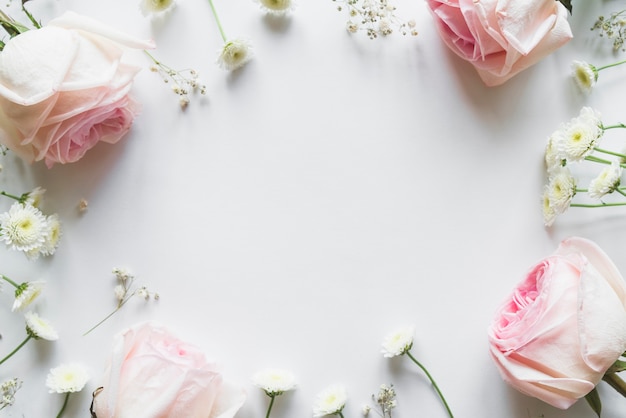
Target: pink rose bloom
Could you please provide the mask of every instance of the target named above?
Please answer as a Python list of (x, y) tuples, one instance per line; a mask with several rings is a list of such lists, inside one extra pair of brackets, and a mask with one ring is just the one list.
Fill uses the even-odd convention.
[(626, 349), (626, 286), (622, 277), (608, 256), (593, 242), (580, 238), (571, 238), (563, 241), (555, 253), (535, 265), (498, 311), (488, 333), (491, 355), (504, 380), (523, 393), (540, 399), (558, 408), (566, 409), (593, 390), (608, 369)]
[(557, 0), (426, 0), (441, 37), (450, 49), (462, 58), (473, 64), (485, 85), (492, 86), (501, 84), (568, 42), (573, 36), (567, 20), (567, 9)]
[(91, 148), (99, 142), (116, 143), (127, 133), (138, 110), (138, 105), (128, 96), (137, 68), (120, 62), (124, 47), (143, 49), (154, 48), (152, 41), (140, 41), (118, 32), (92, 19), (68, 12), (40, 29), (27, 31), (9, 40), (0, 55), (0, 142), (29, 162), (44, 160), (49, 168), (55, 163), (66, 163), (78, 161)]
[(147, 322), (126, 330), (116, 337), (113, 351), (106, 368), (101, 391), (94, 396), (94, 410), (98, 418), (232, 418), (245, 402), (245, 391), (224, 382), (214, 363), (208, 362), (204, 355), (198, 348), (176, 338), (160, 325), (153, 322)]

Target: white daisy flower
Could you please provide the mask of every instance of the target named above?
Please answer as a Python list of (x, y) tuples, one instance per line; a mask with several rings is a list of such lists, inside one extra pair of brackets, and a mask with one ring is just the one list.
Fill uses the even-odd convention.
[(29, 204), (22, 204), (16, 201), (7, 212), (0, 214), (0, 241), (4, 241), (6, 245), (15, 250), (27, 252), (39, 247), (45, 242), (48, 225), (45, 217), (40, 210)]
[(603, 133), (602, 124), (599, 113), (588, 107), (584, 107), (581, 111), (579, 116), (571, 120), (562, 130), (562, 139), (560, 142), (561, 151), (568, 161), (580, 161), (593, 152), (594, 148), (598, 145), (599, 140)]
[(52, 255), (55, 253), (62, 234), (61, 225), (59, 218), (57, 214), (53, 214), (46, 217), (47, 225), (47, 230), (45, 240), (40, 249), (39, 250), (42, 255), (47, 256)]
[(553, 224), (557, 216), (557, 214), (550, 200), (550, 187), (546, 186), (543, 193), (542, 198), (542, 207), (543, 211), (544, 225), (548, 227)]
[(37, 187), (30, 192), (29, 192), (27, 197), (25, 201), (25, 203), (29, 204), (36, 208), (40, 207), (43, 200), (43, 197), (46, 191), (47, 190), (40, 187)]
[[(576, 193), (576, 181), (568, 169), (563, 167), (552, 174), (544, 192), (544, 220), (547, 221), (563, 213), (569, 208), (572, 199)], [(546, 205), (550, 207), (548, 209)], [(546, 225), (549, 226), (547, 222)]]
[(32, 337), (36, 339), (44, 339), (49, 341), (53, 341), (58, 339), (58, 335), (56, 331), (52, 326), (49, 321), (39, 317), (37, 313), (30, 311), (25, 314), (26, 326), (28, 334)]
[(45, 285), (45, 281), (34, 281), (22, 283), (16, 290), (15, 293), (15, 299), (13, 304), (12, 311), (19, 311), (23, 310), (34, 302), (35, 299), (41, 294), (43, 290)]
[(291, 371), (279, 369), (265, 369), (253, 374), (252, 381), (254, 385), (264, 390), (268, 396), (275, 396), (291, 390), (295, 389), (296, 385), (295, 377)]
[(406, 326), (408, 327), (401, 328), (387, 335), (384, 339), (382, 345), (382, 350), (383, 356), (389, 358), (405, 354), (407, 352), (412, 348), (414, 335), (415, 330), (413, 326)]
[(175, 0), (140, 0), (140, 8), (144, 16), (148, 16), (152, 15), (163, 14), (170, 11), (174, 8), (176, 4)]
[(248, 41), (241, 39), (236, 39), (225, 42), (224, 46), (220, 50), (217, 62), (221, 68), (231, 71), (235, 70), (245, 65), (252, 57), (252, 52), (251, 45)]
[(562, 166), (565, 159), (560, 151), (562, 148), (561, 144), (563, 140), (563, 136), (561, 131), (556, 131), (549, 137), (546, 146), (544, 154), (544, 159), (546, 167), (547, 172), (549, 173)]
[(267, 13), (277, 15), (282, 15), (288, 12), (293, 9), (294, 4), (294, 0), (257, 0), (263, 10)]
[(344, 386), (340, 385), (332, 385), (318, 394), (313, 409), (313, 417), (321, 417), (340, 413), (344, 408), (347, 401), (347, 392)]
[(571, 68), (572, 68), (572, 75), (577, 85), (583, 92), (588, 93), (592, 90), (593, 87), (596, 83), (599, 75), (596, 67), (586, 62), (582, 61), (573, 61)]
[(623, 169), (618, 161), (613, 161), (612, 164), (604, 168), (596, 178), (592, 180), (588, 188), (590, 197), (598, 199), (605, 195), (613, 192), (620, 185)]
[(84, 387), (90, 377), (85, 367), (79, 364), (73, 363), (69, 364), (62, 364), (55, 368), (51, 369), (46, 379), (46, 385), (49, 389), (49, 393), (59, 393), (80, 392)]

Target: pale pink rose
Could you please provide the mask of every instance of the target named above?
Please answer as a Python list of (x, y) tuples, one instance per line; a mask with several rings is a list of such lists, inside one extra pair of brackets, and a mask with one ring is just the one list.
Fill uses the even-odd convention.
[(155, 47), (153, 42), (137, 40), (114, 30), (90, 18), (67, 12), (41, 29), (27, 31), (7, 41), (4, 49), (0, 54), (0, 142), (29, 162), (44, 160), (49, 168), (55, 163), (66, 163), (78, 161), (86, 152), (100, 141), (114, 143), (120, 140), (128, 131), (138, 110), (138, 105), (129, 95), (134, 77), (139, 68), (120, 62), (125, 48), (146, 49)]
[(162, 326), (154, 322), (148, 322), (130, 328), (118, 335), (103, 378), (102, 390), (94, 396), (94, 411), (99, 418), (232, 418), (245, 402), (245, 394), (243, 390), (225, 382), (216, 365), (208, 361), (200, 349), (178, 339)]
[(449, 48), (462, 58), (473, 64), (484, 83), (489, 86), (495, 86), (503, 83), (521, 71), (533, 65), (543, 58), (569, 41), (573, 36), (567, 20), (567, 10), (559, 1), (551, 0), (426, 0), (440, 35)]
[(535, 265), (498, 311), (488, 333), (491, 355), (504, 380), (523, 393), (540, 399), (558, 408), (565, 409), (590, 392), (599, 382), (606, 371), (626, 349), (626, 286), (622, 277), (608, 256), (594, 243), (585, 239), (574, 237), (563, 241), (554, 254)]

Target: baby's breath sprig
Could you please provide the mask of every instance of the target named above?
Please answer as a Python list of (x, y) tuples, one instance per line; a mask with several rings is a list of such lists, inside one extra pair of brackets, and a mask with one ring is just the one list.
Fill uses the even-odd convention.
[(626, 9), (621, 11), (613, 12), (607, 18), (603, 15), (599, 16), (591, 28), (592, 31), (597, 30), (600, 37), (605, 37), (613, 41), (613, 50), (616, 51), (621, 50), (626, 52), (626, 48), (624, 45), (626, 38)]
[(0, 410), (12, 405), (15, 400), (15, 396), (16, 392), (20, 389), (22, 385), (22, 381), (17, 378), (13, 378), (5, 381), (0, 385)]
[(345, 27), (349, 33), (355, 33), (360, 30), (365, 32), (370, 39), (375, 39), (380, 36), (387, 36), (396, 31), (404, 35), (409, 34), (413, 36), (419, 35), (416, 29), (416, 24), (414, 20), (405, 21), (396, 16), (396, 7), (391, 0), (331, 0), (337, 4), (337, 11), (342, 11), (347, 10), (349, 17)]
[(115, 276), (118, 282), (114, 289), (114, 293), (117, 300), (117, 305), (115, 309), (95, 325), (83, 334), (84, 337), (90, 333), (121, 309), (132, 297), (136, 295), (147, 301), (151, 299), (158, 300), (160, 297), (158, 293), (149, 291), (145, 285), (138, 288), (133, 287), (135, 276), (123, 268), (114, 268), (112, 272)]
[(173, 69), (161, 61), (157, 59), (151, 54), (144, 49), (144, 53), (152, 60), (153, 64), (150, 68), (151, 71), (158, 74), (166, 84), (171, 84), (171, 89), (179, 98), (179, 103), (182, 109), (186, 109), (190, 102), (189, 94), (198, 91), (202, 95), (206, 95), (206, 86), (198, 81), (198, 72), (194, 69), (189, 68), (180, 70)]
[[(385, 418), (392, 418), (392, 410), (397, 406), (396, 395), (395, 389), (394, 389), (392, 384), (388, 385), (382, 384), (379, 389), (378, 393), (372, 395), (372, 400), (377, 404), (380, 409), (380, 413), (378, 410), (374, 410), (380, 417)], [(365, 405), (362, 410), (363, 414), (367, 416), (372, 409), (369, 405)]]

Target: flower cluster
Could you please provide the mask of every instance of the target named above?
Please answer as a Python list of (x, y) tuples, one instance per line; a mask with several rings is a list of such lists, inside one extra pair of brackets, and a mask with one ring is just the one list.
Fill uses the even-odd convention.
[[(579, 115), (563, 125), (549, 136), (545, 150), (545, 161), (547, 176), (547, 181), (542, 197), (542, 202), (544, 222), (546, 226), (551, 226), (558, 215), (562, 214), (570, 207), (602, 207), (626, 205), (624, 201), (608, 200), (608, 195), (614, 194), (626, 196), (624, 188), (620, 187), (623, 168), (626, 161), (626, 154), (599, 147), (600, 141), (607, 130), (626, 127), (624, 124), (604, 125), (599, 112), (589, 107), (583, 107)], [(601, 169), (595, 171), (595, 175), (589, 182), (587, 188), (578, 187), (579, 182), (570, 169), (573, 165), (586, 162), (600, 165)], [(592, 201), (573, 203), (572, 199), (578, 194), (585, 193)]]
[(602, 15), (598, 17), (591, 29), (599, 31), (599, 36), (612, 40), (613, 46), (613, 50), (616, 51), (620, 50), (625, 51), (624, 42), (626, 38), (626, 10), (622, 10), (620, 11), (611, 13), (608, 17)]
[(37, 259), (40, 255), (47, 256), (54, 254), (58, 245), (61, 235), (61, 224), (57, 214), (45, 215), (39, 210), (45, 190), (38, 187), (30, 192), (17, 196), (1, 191), (1, 195), (14, 199), (15, 201), (7, 212), (0, 213), (0, 241), (5, 243), (10, 249), (24, 252), (29, 259)]
[(87, 335), (121, 309), (132, 297), (136, 295), (147, 301), (151, 299), (159, 300), (160, 296), (158, 293), (149, 291), (146, 286), (134, 287), (135, 276), (127, 270), (123, 268), (114, 268), (112, 271), (118, 283), (114, 288), (114, 293), (117, 303), (116, 308), (99, 322), (82, 335)]
[(349, 33), (355, 33), (360, 30), (365, 31), (367, 35), (370, 39), (374, 39), (380, 36), (387, 36), (396, 31), (404, 35), (409, 34), (413, 36), (417, 35), (416, 25), (414, 20), (405, 21), (396, 16), (396, 7), (391, 0), (331, 0), (337, 4), (337, 11), (347, 10), (349, 17), (345, 27)]
[(16, 378), (15, 378), (4, 381), (0, 386), (0, 410), (12, 405), (15, 400), (15, 396), (16, 392), (20, 389), (22, 385), (22, 381)]
[[(395, 390), (392, 385), (381, 384), (378, 394), (372, 395), (372, 400), (377, 404), (380, 409), (379, 415), (383, 418), (392, 418), (392, 410), (397, 407), (396, 394)], [(364, 415), (368, 415), (372, 408), (368, 405), (365, 405), (362, 411)]]

